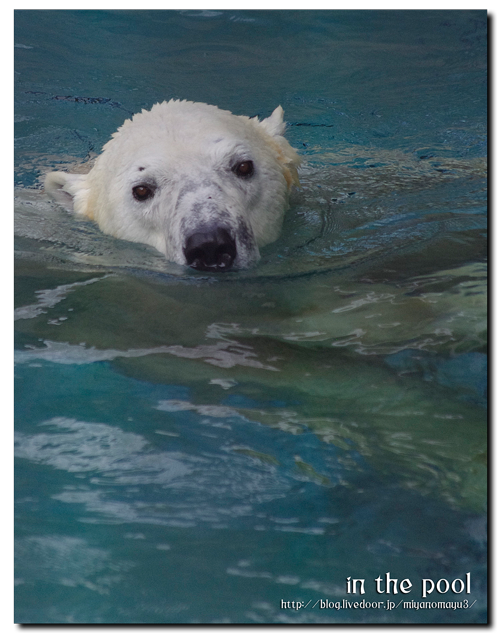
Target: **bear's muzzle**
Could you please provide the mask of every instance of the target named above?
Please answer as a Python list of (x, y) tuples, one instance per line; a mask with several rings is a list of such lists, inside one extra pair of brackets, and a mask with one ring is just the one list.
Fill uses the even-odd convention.
[(223, 272), (231, 269), (237, 253), (236, 242), (227, 229), (219, 226), (208, 226), (199, 228), (186, 238), (183, 250), (187, 265), (196, 270), (214, 272)]

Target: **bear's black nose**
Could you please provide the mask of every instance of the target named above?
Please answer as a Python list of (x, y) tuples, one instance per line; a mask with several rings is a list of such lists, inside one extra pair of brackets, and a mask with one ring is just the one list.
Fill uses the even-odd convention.
[(236, 256), (236, 244), (234, 240), (227, 229), (219, 227), (209, 227), (198, 230), (187, 237), (183, 251), (186, 259), (187, 265), (197, 270), (219, 272), (226, 271), (231, 268)]

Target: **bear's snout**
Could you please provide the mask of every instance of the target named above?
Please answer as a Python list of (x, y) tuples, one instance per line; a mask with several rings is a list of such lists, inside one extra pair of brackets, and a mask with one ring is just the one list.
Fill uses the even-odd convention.
[(236, 243), (234, 239), (226, 228), (208, 226), (196, 230), (186, 238), (183, 250), (187, 265), (195, 269), (200, 271), (223, 272), (229, 270), (232, 266), (237, 254)]

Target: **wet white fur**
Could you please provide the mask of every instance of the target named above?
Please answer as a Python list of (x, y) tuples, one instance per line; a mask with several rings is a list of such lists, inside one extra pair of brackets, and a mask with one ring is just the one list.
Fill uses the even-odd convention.
[[(46, 175), (45, 188), (50, 196), (67, 208), (96, 221), (102, 231), (122, 239), (149, 244), (163, 253), (167, 259), (185, 265), (183, 247), (187, 235), (203, 226), (221, 225), (227, 228), (236, 241), (237, 251), (235, 267), (247, 267), (259, 259), (259, 247), (274, 241), (279, 235), (291, 185), (298, 184), (297, 169), (300, 161), (296, 152), (283, 137), (285, 126), (282, 107), (276, 108), (269, 118), (263, 120), (235, 115), (207, 104), (173, 100), (154, 105), (150, 111), (143, 111), (124, 123), (104, 147), (93, 168), (87, 175), (53, 172)], [(151, 183), (155, 190), (153, 198), (140, 202), (132, 194), (132, 188), (143, 183)], [(250, 178), (240, 178), (233, 170), (235, 163), (253, 160), (254, 172)]]

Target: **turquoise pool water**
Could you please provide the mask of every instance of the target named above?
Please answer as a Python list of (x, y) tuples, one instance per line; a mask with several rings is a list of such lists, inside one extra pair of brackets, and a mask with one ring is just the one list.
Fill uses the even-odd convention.
[[(486, 192), (487, 23), (484, 11), (317, 12), (233, 11), (15, 11), (16, 189), (15, 431), (16, 623), (481, 623), (487, 620), (486, 524), (487, 445)], [(48, 202), (39, 182), (45, 171), (85, 166), (130, 113), (170, 97), (210, 102), (239, 114), (267, 116), (281, 103), (289, 124), (287, 138), (302, 156), (301, 187), (294, 195), (281, 238), (263, 250), (260, 264), (252, 270), (207, 276), (168, 263), (151, 248), (114, 239)], [(375, 579), (398, 578), (397, 593), (377, 592)], [(349, 592), (349, 579), (365, 580), (365, 594)], [(436, 586), (424, 599), (421, 582)], [(399, 582), (412, 583), (406, 594)]]

